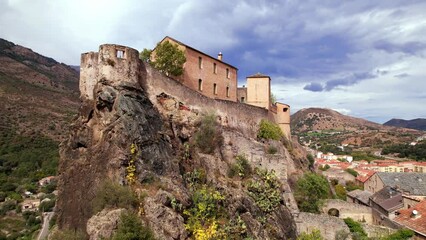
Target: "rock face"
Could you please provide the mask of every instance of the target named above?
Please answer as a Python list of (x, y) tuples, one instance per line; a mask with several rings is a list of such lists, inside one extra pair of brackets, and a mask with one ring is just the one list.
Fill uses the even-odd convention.
[[(264, 215), (254, 199), (250, 197), (243, 179), (228, 176), (230, 167), (236, 162), (235, 157), (240, 154), (245, 154), (250, 165), (270, 170), (274, 170), (282, 186), (279, 190), (283, 196), (290, 192), (287, 182), (287, 171), (296, 169), (288, 152), (278, 141), (266, 144), (257, 142), (248, 135), (228, 126), (225, 117), (218, 116), (217, 123), (222, 125), (220, 134), (224, 141), (216, 147), (213, 153), (203, 154), (195, 147), (194, 138), (198, 131), (199, 120), (204, 113), (171, 96), (171, 92), (153, 95), (151, 82), (155, 80), (146, 71), (144, 64), (140, 61), (136, 50), (116, 45), (102, 45), (98, 53), (87, 53), (82, 55), (80, 86), (82, 104), (79, 117), (72, 126), (72, 132), (67, 140), (61, 146), (59, 193), (57, 207), (59, 227), (80, 230), (88, 233), (93, 240), (98, 232), (107, 232), (116, 226), (107, 220), (104, 226), (94, 226), (93, 221), (101, 216), (106, 216), (111, 213), (101, 213), (93, 217), (92, 203), (101, 184), (107, 179), (129, 186), (127, 168), (132, 158), (131, 145), (136, 146), (138, 153), (134, 163), (136, 180), (132, 187), (135, 192), (143, 193), (141, 217), (151, 228), (159, 239), (187, 239), (192, 233), (186, 229), (188, 214), (184, 212), (194, 205), (193, 189), (185, 179), (190, 170), (198, 169), (205, 174), (203, 183), (224, 196), (219, 207), (224, 209), (227, 217), (224, 221), (239, 219), (249, 235), (257, 239), (296, 239), (296, 226), (288, 207), (293, 208), (285, 196), (272, 212)], [(265, 148), (273, 144), (277, 150), (277, 154), (268, 154)], [(190, 88), (186, 94), (190, 96)], [(243, 107), (246, 112), (248, 107)]]
[(119, 209), (109, 210), (105, 209), (100, 212), (89, 219), (87, 223), (87, 232), (90, 237), (90, 240), (104, 239), (108, 239), (111, 237), (114, 230), (117, 229), (119, 220), (121, 215), (126, 209)]

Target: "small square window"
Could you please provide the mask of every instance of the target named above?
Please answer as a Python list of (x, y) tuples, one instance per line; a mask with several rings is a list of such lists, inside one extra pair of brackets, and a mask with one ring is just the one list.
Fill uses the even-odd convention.
[(119, 58), (125, 58), (125, 51), (121, 50), (117, 50), (116, 57)]

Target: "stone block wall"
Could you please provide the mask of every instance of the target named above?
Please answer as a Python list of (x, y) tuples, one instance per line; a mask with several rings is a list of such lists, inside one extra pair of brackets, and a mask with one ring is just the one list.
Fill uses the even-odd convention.
[(181, 83), (173, 80), (167, 77), (146, 64), (146, 69), (145, 88), (152, 102), (156, 105), (156, 97), (162, 93), (170, 95), (181, 101), (185, 105), (197, 110), (200, 112), (215, 113), (220, 117), (223, 125), (237, 129), (247, 136), (256, 137), (259, 122), (264, 119), (274, 120), (267, 109), (231, 101), (216, 99), (212, 99), (201, 94), (185, 86)]
[(368, 224), (372, 224), (373, 220), (372, 209), (369, 207), (353, 203), (352, 203), (337, 199), (329, 199), (324, 202), (323, 208), (322, 206), (322, 211), (324, 214), (328, 214), (329, 209), (336, 209), (340, 212), (338, 217), (342, 219), (348, 218), (348, 217), (353, 219), (356, 221), (364, 222)]
[(325, 214), (316, 214), (310, 213), (300, 212), (296, 218), (295, 217), (297, 227), (299, 234), (304, 232), (309, 233), (316, 229), (320, 231), (322, 236), (326, 239), (335, 239), (336, 233), (340, 231), (345, 231), (343, 232), (349, 233), (349, 229), (342, 219), (335, 217), (329, 216)]

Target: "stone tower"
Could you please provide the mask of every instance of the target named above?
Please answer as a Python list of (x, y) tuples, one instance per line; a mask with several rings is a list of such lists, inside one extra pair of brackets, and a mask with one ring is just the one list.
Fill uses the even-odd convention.
[(259, 73), (258, 73), (251, 76), (247, 77), (247, 99), (246, 103), (252, 105), (268, 109), (270, 108), (271, 104), (270, 95), (271, 97), (270, 81), (271, 81), (270, 77)]
[(286, 138), (290, 140), (291, 139), (290, 122), (290, 106), (286, 104), (282, 103), (276, 102), (277, 111), (275, 117), (275, 123), (278, 124), (281, 129), (286, 137)]

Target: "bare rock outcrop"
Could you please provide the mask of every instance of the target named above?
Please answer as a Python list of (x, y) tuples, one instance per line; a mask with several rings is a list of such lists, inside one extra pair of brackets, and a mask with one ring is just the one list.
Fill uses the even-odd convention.
[[(220, 210), (220, 214), (213, 220), (223, 225), (210, 231), (225, 231), (225, 226), (244, 229), (244, 235), (259, 239), (296, 239), (296, 226), (285, 196), (290, 190), (287, 184), (287, 171), (294, 168), (291, 157), (283, 145), (278, 142), (261, 143), (227, 125), (227, 118), (218, 116), (216, 123), (222, 129), (217, 132), (223, 140), (212, 153), (206, 154), (197, 149), (194, 138), (199, 130), (201, 116), (206, 115), (198, 109), (193, 109), (183, 101), (165, 93), (152, 96), (153, 92), (147, 91), (150, 82), (157, 81), (147, 74), (136, 50), (116, 45), (102, 45), (98, 53), (82, 54), (82, 73), (80, 83), (82, 105), (78, 119), (74, 122), (70, 136), (61, 146), (59, 193), (57, 208), (59, 227), (87, 232), (91, 239), (110, 234), (116, 227), (116, 211), (104, 211), (94, 216), (93, 203), (102, 182), (108, 179), (123, 185), (131, 185), (133, 190), (141, 195), (139, 213), (144, 223), (151, 228), (158, 239), (188, 239), (197, 233), (188, 229), (189, 218), (197, 219), (198, 215), (191, 213), (204, 214), (204, 204), (212, 204), (216, 207), (208, 209), (213, 213)], [(229, 176), (229, 171), (239, 154), (246, 154), (250, 166), (274, 171), (280, 184), (279, 194), (282, 198), (275, 202), (273, 208), (265, 213), (253, 197), (249, 195), (246, 185), (252, 180)], [(135, 167), (134, 173), (135, 183), (130, 183), (128, 169), (131, 165)], [(210, 216), (202, 216), (203, 222), (195, 227), (207, 228), (215, 225), (203, 226)], [(267, 154), (267, 146), (274, 146), (278, 151), (273, 154)], [(197, 190), (192, 183), (196, 177), (200, 188)], [(117, 57), (116, 51), (123, 51), (124, 58)], [(131, 146), (136, 146), (137, 154), (131, 152)], [(210, 196), (217, 197), (218, 201), (212, 200)], [(192, 90), (188, 89), (188, 97)]]
[(87, 231), (90, 240), (105, 239), (110, 239), (113, 233), (117, 228), (121, 214), (127, 210), (123, 209), (113, 209), (111, 210), (105, 209), (90, 218), (87, 223)]

